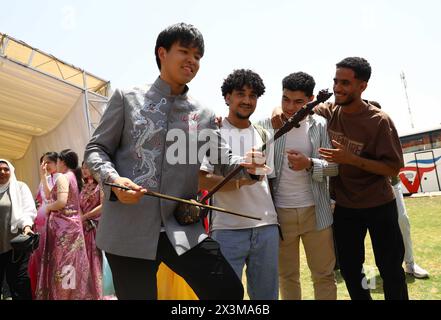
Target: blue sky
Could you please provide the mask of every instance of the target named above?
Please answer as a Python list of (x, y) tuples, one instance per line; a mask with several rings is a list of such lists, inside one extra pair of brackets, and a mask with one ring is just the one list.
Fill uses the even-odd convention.
[(441, 0), (407, 0), (372, 1), (344, 0), (298, 0), (206, 1), (198, 0), (176, 1), (105, 1), (97, 0), (63, 1), (1, 1), (0, 7), (0, 31), (110, 81), (113, 88), (120, 87), (126, 88), (153, 82), (158, 74), (154, 56), (154, 47), (157, 34), (168, 25), (182, 21), (193, 24), (201, 30), (205, 38), (206, 50), (198, 75), (190, 84), (190, 94), (220, 115), (227, 115), (227, 108), (223, 101), (220, 90), (223, 79), (236, 68), (249, 68), (260, 74), (267, 88), (266, 93), (259, 100), (257, 109), (252, 119), (256, 120), (270, 115), (272, 108), (280, 104), (282, 78), (291, 72), (302, 71), (312, 74), (317, 82), (316, 89), (331, 88), (336, 63), (347, 56), (363, 56), (372, 64), (373, 72), (365, 98), (379, 101), (394, 121), (401, 134), (411, 129), (406, 99), (400, 73), (405, 72), (413, 119), (416, 128), (421, 129), (441, 124), (441, 23), (439, 18)]

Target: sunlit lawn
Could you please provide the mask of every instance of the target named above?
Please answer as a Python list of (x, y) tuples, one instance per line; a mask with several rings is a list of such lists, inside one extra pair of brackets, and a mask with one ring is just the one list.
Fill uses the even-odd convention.
[[(405, 198), (405, 202), (411, 225), (411, 232), (415, 262), (430, 272), (430, 279), (416, 279), (411, 276), (406, 275), (410, 299), (415, 300), (426, 300), (441, 299), (441, 197), (423, 197), (419, 198)], [(375, 277), (375, 280), (371, 281), (370, 286), (375, 285), (375, 289), (371, 290), (372, 298), (377, 300), (384, 299), (381, 278), (375, 264), (369, 234), (366, 238), (366, 261), (364, 265), (368, 273), (368, 277)], [(301, 271), (302, 293), (303, 299), (314, 299), (312, 283), (309, 270), (306, 263), (306, 258), (302, 249), (301, 252)], [(348, 300), (349, 296), (344, 281), (339, 272), (336, 275), (337, 281), (338, 299), (344, 300)], [(243, 280), (246, 289), (246, 279), (244, 275)]]

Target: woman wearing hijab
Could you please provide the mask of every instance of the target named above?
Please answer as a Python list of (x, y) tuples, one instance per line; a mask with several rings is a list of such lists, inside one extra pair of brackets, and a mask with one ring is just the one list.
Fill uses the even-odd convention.
[(8, 161), (0, 158), (0, 293), (2, 288), (4, 276), (6, 273), (6, 279), (13, 299), (22, 300), (31, 300), (32, 296), (28, 272), (28, 264), (30, 252), (16, 256), (14, 255), (9, 241), (21, 232), (25, 234), (32, 233), (32, 226), (37, 213), (33, 197), (31, 192), (26, 184), (16, 179), (14, 166)]
[(36, 300), (74, 300), (93, 299), (89, 267), (82, 225), (79, 200), (79, 196), (82, 185), (81, 171), (78, 165), (78, 155), (69, 148), (58, 154), (57, 171), (62, 174), (57, 178), (56, 183), (50, 192), (51, 201), (46, 207), (47, 220), (46, 225), (46, 237), (43, 243), (41, 265), (37, 283)]

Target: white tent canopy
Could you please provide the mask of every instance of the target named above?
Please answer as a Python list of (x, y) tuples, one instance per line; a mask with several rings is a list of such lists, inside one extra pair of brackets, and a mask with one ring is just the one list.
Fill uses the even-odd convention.
[(98, 123), (106, 104), (110, 86), (109, 82), (101, 79), (17, 40), (0, 33), (0, 158), (5, 158), (11, 161), (17, 169), (17, 178), (26, 182), (34, 192), (39, 182), (38, 171), (38, 162), (41, 155), (48, 151), (60, 151), (66, 148), (70, 148), (77, 152), (81, 158), (90, 135)]

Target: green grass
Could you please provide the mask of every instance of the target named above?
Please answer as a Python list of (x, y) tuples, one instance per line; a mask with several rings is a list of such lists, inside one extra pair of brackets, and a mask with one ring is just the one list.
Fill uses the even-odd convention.
[[(441, 299), (441, 197), (422, 197), (420, 198), (405, 198), (406, 206), (410, 221), (414, 256), (415, 262), (428, 271), (431, 276), (427, 279), (416, 279), (408, 275), (406, 277), (410, 299), (415, 300), (437, 300)], [(364, 266), (371, 270), (367, 275), (372, 277), (375, 273), (375, 282), (376, 288), (371, 291), (372, 299), (377, 300), (384, 299), (381, 277), (375, 265), (370, 238), (368, 234), (365, 241), (366, 253), (366, 261)], [(303, 249), (301, 249), (301, 272), (302, 294), (303, 299), (314, 299), (313, 289), (309, 271)], [(344, 281), (339, 272), (336, 273), (337, 283), (337, 294), (339, 300), (346, 300), (350, 299)], [(242, 278), (246, 289), (246, 277)]]

